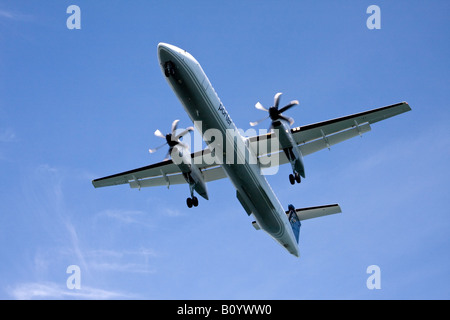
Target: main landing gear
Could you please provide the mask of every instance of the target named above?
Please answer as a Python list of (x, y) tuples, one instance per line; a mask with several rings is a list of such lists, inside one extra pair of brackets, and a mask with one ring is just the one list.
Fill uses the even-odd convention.
[(298, 172), (293, 173), (295, 174), (290, 174), (289, 176), (289, 180), (292, 186), (293, 185), (297, 182), (298, 183), (302, 182), (301, 181), (301, 178)]
[(198, 198), (194, 196), (192, 198), (188, 198), (186, 199), (186, 203), (189, 208), (196, 207), (198, 206)]
[(187, 198), (186, 201), (188, 208), (197, 207), (199, 203), (198, 200), (198, 199), (194, 194), (195, 185), (196, 185), (191, 176), (190, 173), (183, 173), (184, 177), (185, 175), (186, 180), (189, 184), (190, 193), (191, 197)]

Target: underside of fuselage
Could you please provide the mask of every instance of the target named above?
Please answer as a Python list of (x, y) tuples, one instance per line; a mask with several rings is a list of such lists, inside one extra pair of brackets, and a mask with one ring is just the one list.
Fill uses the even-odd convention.
[[(230, 139), (230, 130), (238, 133), (237, 129), (197, 61), (189, 54), (182, 50), (171, 45), (159, 44), (158, 49), (158, 56), (162, 70), (169, 84), (181, 102), (187, 114), (204, 136), (207, 129), (217, 129), (223, 134), (224, 140)], [(222, 158), (216, 155), (217, 162), (222, 166), (251, 213), (254, 215), (260, 226), (264, 230), (292, 254), (298, 256), (298, 246), (284, 210), (262, 173), (258, 164), (242, 163), (225, 163), (226, 153)], [(236, 148), (236, 144), (233, 143), (234, 149), (230, 151), (237, 153), (243, 151)], [(213, 141), (204, 140), (208, 145)], [(200, 121), (201, 129), (197, 126)], [(246, 152), (250, 152), (247, 148)]]

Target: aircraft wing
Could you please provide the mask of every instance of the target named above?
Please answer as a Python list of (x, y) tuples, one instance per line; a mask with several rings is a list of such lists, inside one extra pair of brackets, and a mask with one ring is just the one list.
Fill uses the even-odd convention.
[[(338, 143), (372, 130), (369, 125), (374, 123), (411, 110), (410, 106), (405, 102), (392, 105), (355, 114), (313, 124), (292, 128), (291, 132), (303, 155), (307, 155), (332, 146)], [(97, 179), (92, 181), (95, 188), (124, 184), (129, 184), (131, 188), (137, 188), (164, 185), (168, 187), (172, 184), (182, 184), (186, 182), (182, 173), (177, 165), (170, 160), (166, 160), (158, 163), (135, 169)], [(258, 156), (260, 160), (275, 153), (279, 154), (279, 161), (259, 161), (263, 163), (268, 163), (272, 165), (288, 163), (288, 159), (280, 149), (271, 150), (271, 141), (277, 137), (272, 133), (248, 138), (249, 145)], [(205, 182), (226, 178), (226, 174), (221, 166), (216, 164), (209, 164), (204, 161), (204, 156), (211, 152), (207, 149), (190, 154), (192, 158), (202, 172)]]
[[(187, 183), (183, 175), (178, 166), (171, 160), (166, 160), (161, 162), (135, 169), (115, 174), (101, 178), (92, 181), (93, 186), (97, 188), (102, 187), (124, 184), (129, 184), (131, 188), (136, 188), (156, 186), (168, 186), (175, 184), (182, 184)], [(226, 177), (224, 170), (217, 164), (209, 165), (203, 161), (203, 156), (210, 151), (206, 148), (205, 150), (197, 152), (191, 154), (191, 157), (198, 166), (202, 172), (205, 182), (221, 179)]]
[[(371, 130), (370, 125), (377, 122), (400, 114), (412, 110), (406, 101), (396, 104), (338, 118), (308, 125), (292, 128), (291, 132), (303, 155), (308, 155), (323, 149), (329, 148), (333, 145), (359, 135), (361, 135)], [(269, 157), (271, 154), (266, 151), (276, 152), (281, 150), (271, 150), (271, 140), (276, 138), (274, 133), (269, 133), (265, 135), (261, 135), (249, 138), (249, 143), (251, 147), (261, 160), (262, 157)], [(283, 164), (289, 162), (284, 153), (280, 151), (278, 164)], [(263, 163), (274, 163), (274, 161), (261, 161)]]

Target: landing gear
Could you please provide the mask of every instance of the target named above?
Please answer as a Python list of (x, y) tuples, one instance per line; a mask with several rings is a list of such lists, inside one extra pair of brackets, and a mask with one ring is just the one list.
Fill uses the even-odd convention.
[(186, 203), (188, 207), (188, 208), (197, 207), (198, 205), (198, 201), (197, 197), (194, 196), (195, 183), (192, 180), (192, 178), (190, 174), (188, 173), (183, 173), (184, 177), (185, 175), (186, 180), (189, 184), (190, 192), (191, 197), (186, 199)]
[(175, 68), (174, 64), (170, 61), (167, 61), (164, 66), (164, 70), (165, 76), (169, 78), (171, 76), (175, 75)]
[(198, 206), (198, 198), (194, 196), (192, 198), (188, 198), (186, 199), (186, 203), (189, 208), (196, 207)]
[(295, 179), (293, 174), (290, 174), (289, 176), (289, 180), (292, 186), (293, 185), (295, 184)]
[(302, 182), (301, 181), (301, 178), (299, 174), (296, 171), (295, 174), (290, 174), (289, 176), (289, 180), (292, 186), (293, 185), (297, 182), (298, 183)]

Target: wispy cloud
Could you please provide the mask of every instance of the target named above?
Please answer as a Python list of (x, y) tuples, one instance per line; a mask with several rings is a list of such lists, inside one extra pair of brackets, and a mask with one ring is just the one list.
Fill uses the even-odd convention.
[(7, 160), (11, 161), (11, 159), (9, 159), (6, 144), (10, 144), (16, 141), (17, 141), (17, 137), (14, 131), (10, 128), (0, 128), (0, 160)]
[(2, 41), (6, 38), (10, 38), (16, 41), (19, 39), (28, 42), (36, 42), (36, 39), (28, 32), (20, 26), (31, 23), (34, 24), (39, 23), (38, 19), (36, 19), (34, 15), (20, 12), (15, 10), (0, 8), (0, 28), (3, 30), (0, 34), (0, 41)]
[(94, 250), (86, 254), (90, 268), (102, 271), (124, 272), (129, 273), (144, 273), (148, 274), (155, 273), (156, 269), (150, 264), (150, 259), (157, 257), (156, 251), (146, 248), (140, 248), (142, 249), (129, 251), (105, 250)]
[(15, 15), (11, 12), (10, 11), (2, 10), (0, 8), (0, 16), (1, 18), (14, 19)]
[[(361, 161), (352, 167), (353, 170), (366, 171), (382, 168), (384, 164), (388, 162), (393, 163), (397, 163), (404, 160), (404, 165), (414, 165), (417, 163), (425, 163), (431, 159), (444, 159), (448, 154), (450, 143), (450, 138), (446, 133), (448, 124), (436, 123), (432, 130), (425, 130), (414, 134), (403, 140), (395, 139), (387, 142), (385, 146), (373, 152)], [(441, 137), (438, 139), (435, 137)]]
[(133, 210), (108, 209), (103, 211), (98, 214), (98, 217), (104, 217), (113, 219), (126, 224), (135, 224), (133, 223), (142, 224), (143, 222), (143, 218), (145, 217), (145, 213), (143, 211)]
[[(35, 279), (30, 280), (16, 279), (4, 288), (9, 295), (15, 299), (103, 299), (128, 298), (133, 295), (121, 292), (104, 290), (96, 288), (95, 275), (108, 273), (112, 277), (114, 273), (131, 274), (153, 274), (157, 272), (154, 264), (159, 255), (152, 249), (144, 246), (138, 247), (124, 248), (122, 244), (118, 250), (111, 242), (93, 241), (89, 240), (98, 240), (95, 234), (90, 234), (86, 224), (93, 223), (99, 219), (101, 228), (105, 228), (106, 222), (108, 233), (120, 232), (125, 225), (132, 230), (151, 227), (151, 220), (148, 214), (142, 211), (134, 210), (105, 210), (93, 215), (88, 215), (89, 221), (83, 220), (82, 225), (75, 214), (81, 209), (74, 205), (69, 205), (71, 195), (68, 191), (68, 180), (73, 185), (74, 178), (79, 176), (79, 170), (56, 167), (48, 164), (43, 164), (29, 170), (21, 177), (23, 198), (22, 211), (31, 213), (39, 224), (35, 226), (46, 240), (37, 243), (35, 248), (31, 248), (34, 252), (34, 259), (30, 260), (28, 267)], [(55, 282), (55, 272), (63, 272), (69, 264), (75, 264), (79, 266), (82, 272), (82, 281), (92, 286), (82, 286), (81, 290), (71, 290), (66, 288), (65, 283)]]
[(43, 223), (42, 227), (48, 230), (48, 235), (52, 237), (56, 242), (69, 244), (68, 250), (76, 255), (78, 261), (84, 265), (85, 261), (80, 245), (77, 230), (71, 219), (71, 210), (67, 208), (63, 185), (63, 182), (67, 175), (65, 170), (45, 164), (37, 166), (24, 183), (24, 191), (26, 204), (26, 208), (32, 208), (34, 214), (39, 215)]
[(115, 291), (112, 291), (83, 286), (79, 289), (75, 289), (71, 290), (64, 286), (51, 282), (32, 282), (28, 283), (22, 283), (7, 289), (10, 296), (14, 299), (22, 300), (43, 299), (83, 299), (102, 300), (113, 299), (130, 298), (130, 295)]
[(167, 207), (163, 209), (163, 214), (170, 217), (178, 217), (184, 215), (183, 213), (176, 209), (167, 208)]
[(4, 129), (0, 129), (0, 142), (6, 143), (13, 142), (16, 140), (16, 135), (14, 131), (10, 128), (2, 128)]
[(123, 272), (126, 273), (134, 273), (151, 274), (156, 273), (156, 269), (147, 267), (149, 266), (143, 265), (145, 264), (133, 263), (102, 262), (102, 263), (96, 262), (98, 263), (91, 263), (91, 268), (96, 269), (103, 271)]
[(0, 19), (5, 20), (24, 21), (29, 20), (33, 17), (32, 16), (28, 14), (24, 14), (16, 12), (10, 10), (0, 9)]

